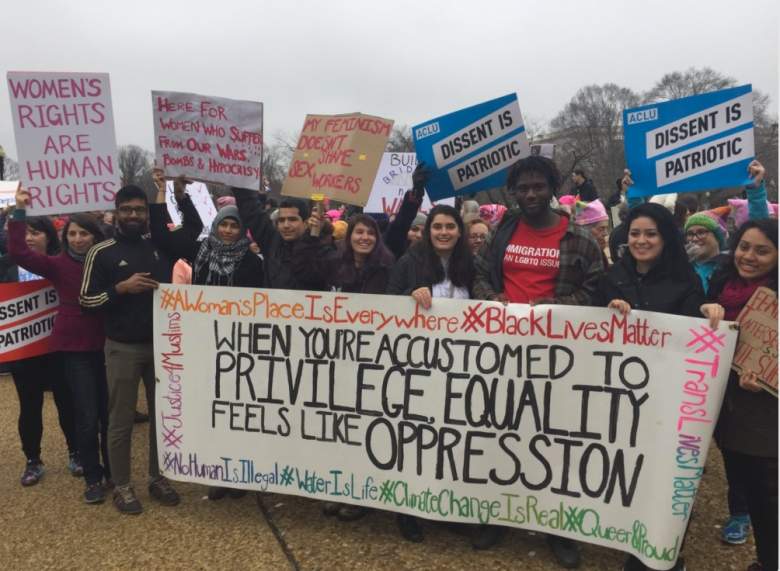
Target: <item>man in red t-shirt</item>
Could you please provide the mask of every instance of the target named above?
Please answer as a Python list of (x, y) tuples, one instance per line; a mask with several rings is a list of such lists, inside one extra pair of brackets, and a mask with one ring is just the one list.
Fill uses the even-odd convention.
[[(587, 230), (573, 224), (565, 214), (552, 209), (551, 200), (560, 186), (560, 175), (554, 162), (542, 156), (530, 156), (519, 161), (509, 169), (507, 188), (514, 195), (518, 208), (505, 215), (490, 245), (476, 260), (476, 276), (473, 288), (475, 298), (518, 303), (549, 303), (589, 305), (603, 267), (602, 254), (595, 240)], [(559, 564), (567, 569), (579, 566), (581, 560), (578, 545), (570, 539), (548, 534), (548, 543)], [(485, 526), (475, 544), (476, 548), (486, 548), (496, 542), (505, 529), (497, 526)]]

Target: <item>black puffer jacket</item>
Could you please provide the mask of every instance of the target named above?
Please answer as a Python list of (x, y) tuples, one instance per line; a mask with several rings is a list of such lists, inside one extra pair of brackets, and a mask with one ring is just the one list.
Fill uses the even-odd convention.
[(690, 266), (682, 275), (675, 275), (669, 269), (656, 266), (643, 276), (636, 271), (634, 259), (629, 255), (624, 255), (601, 277), (594, 300), (595, 306), (605, 306), (615, 299), (625, 300), (633, 309), (658, 312), (682, 316), (701, 317), (700, 307), (705, 301), (700, 279)]

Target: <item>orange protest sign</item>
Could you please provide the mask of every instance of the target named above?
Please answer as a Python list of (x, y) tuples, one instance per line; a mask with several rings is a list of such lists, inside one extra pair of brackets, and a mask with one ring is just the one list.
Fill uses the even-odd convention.
[(283, 195), (308, 199), (318, 193), (340, 202), (362, 206), (366, 204), (394, 121), (378, 117), (356, 113), (343, 115), (307, 115), (282, 191)]
[(740, 332), (737, 346), (731, 368), (739, 373), (751, 371), (756, 373), (762, 386), (777, 397), (778, 381), (778, 330), (777, 326), (778, 312), (778, 302), (776, 294), (768, 288), (762, 287), (757, 289), (737, 318), (740, 325)]

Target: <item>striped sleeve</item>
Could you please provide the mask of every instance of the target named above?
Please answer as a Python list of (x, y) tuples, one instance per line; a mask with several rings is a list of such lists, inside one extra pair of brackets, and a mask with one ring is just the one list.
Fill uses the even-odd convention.
[(98, 310), (110, 304), (117, 295), (114, 285), (105, 266), (105, 255), (99, 255), (117, 242), (112, 239), (100, 243), (91, 248), (85, 260), (79, 299), (80, 304), (84, 310)]

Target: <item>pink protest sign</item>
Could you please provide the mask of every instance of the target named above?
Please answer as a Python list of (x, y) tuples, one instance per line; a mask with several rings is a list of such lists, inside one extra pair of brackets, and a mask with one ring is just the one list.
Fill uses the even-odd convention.
[(262, 178), (263, 103), (177, 92), (152, 91), (156, 161), (170, 178), (181, 175), (197, 180), (259, 190)]
[(7, 77), (19, 163), (19, 175), (23, 185), (31, 194), (30, 213), (38, 215), (111, 209), (114, 205), (114, 196), (120, 185), (109, 78), (108, 74), (41, 72), (8, 72)]

